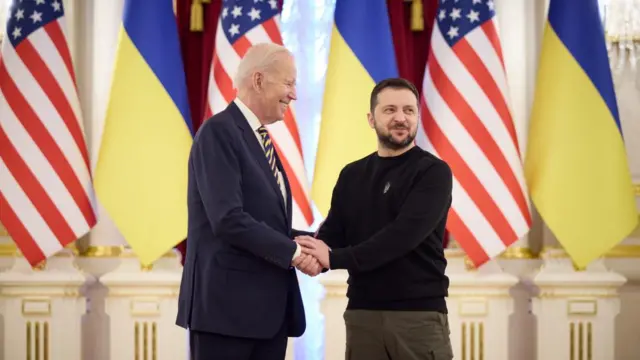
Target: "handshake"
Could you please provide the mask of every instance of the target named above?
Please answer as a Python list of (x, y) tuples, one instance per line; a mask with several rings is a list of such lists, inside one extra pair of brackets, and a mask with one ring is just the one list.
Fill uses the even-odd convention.
[(330, 267), (329, 255), (330, 249), (323, 241), (309, 236), (298, 236), (293, 240), (301, 247), (302, 253), (292, 261), (292, 265), (302, 272), (310, 276), (315, 276), (322, 272), (323, 268), (329, 269)]

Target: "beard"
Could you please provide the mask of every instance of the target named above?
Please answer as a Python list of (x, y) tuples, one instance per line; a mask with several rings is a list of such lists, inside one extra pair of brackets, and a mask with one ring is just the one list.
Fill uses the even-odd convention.
[[(412, 132), (409, 125), (402, 124), (398, 123), (392, 125), (386, 129), (380, 127), (378, 123), (374, 120), (374, 127), (379, 141), (382, 146), (391, 150), (399, 150), (404, 148), (410, 145), (414, 140), (416, 136), (417, 132), (417, 128)], [(408, 134), (403, 138), (398, 140), (394, 138), (391, 132), (393, 130), (406, 130)]]

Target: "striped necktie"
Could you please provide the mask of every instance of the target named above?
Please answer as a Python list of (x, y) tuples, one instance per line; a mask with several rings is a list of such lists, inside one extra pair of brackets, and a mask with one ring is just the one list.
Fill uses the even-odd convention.
[(276, 164), (275, 150), (267, 130), (264, 126), (259, 126), (258, 131), (259, 135), (261, 136), (265, 154), (273, 174), (275, 177), (277, 183), (280, 187), (280, 181), (278, 176), (278, 172)]

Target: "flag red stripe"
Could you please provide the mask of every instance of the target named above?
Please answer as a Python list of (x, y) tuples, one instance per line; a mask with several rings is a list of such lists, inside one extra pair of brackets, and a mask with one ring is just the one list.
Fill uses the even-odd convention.
[[(45, 30), (51, 39), (63, 61), (67, 70), (70, 75), (76, 90), (77, 91), (76, 77), (74, 68), (73, 67), (69, 49), (60, 25), (59, 21), (54, 21), (44, 27)], [(84, 151), (86, 149), (82, 148), (80, 149)]]
[[(30, 28), (13, 42), (5, 41), (0, 58), (0, 97), (4, 106), (0, 120), (0, 156), (6, 176), (14, 178), (15, 183), (8, 182), (0, 192), (0, 218), (30, 264), (36, 265), (89, 231), (97, 222), (93, 207), (94, 195), (89, 154), (82, 125), (82, 111), (79, 103), (76, 75), (63, 25), (65, 20), (63, 8), (39, 7), (33, 2), (21, 4), (24, 11), (34, 14), (34, 27)], [(13, 6), (9, 16), (14, 16), (18, 8)], [(37, 22), (36, 15), (43, 16)]]
[(454, 52), (486, 95), (500, 117), (509, 134), (516, 149), (518, 150), (518, 142), (514, 124), (505, 100), (497, 84), (484, 63), (470, 45), (466, 39), (461, 39), (453, 49)]
[[(295, 143), (299, 153), (302, 154), (302, 146), (297, 123), (290, 108), (286, 110), (285, 116), (283, 120), (287, 128)], [(283, 46), (283, 42), (279, 28), (276, 22), (275, 17), (263, 22), (262, 26), (272, 42)]]
[(490, 42), (499, 59), (502, 66), (503, 70), (505, 70), (504, 60), (500, 44), (500, 42), (496, 27), (494, 21), (487, 21), (480, 27), (483, 31)]
[(273, 42), (279, 45), (283, 45), (283, 42), (279, 28), (276, 22), (275, 17), (263, 22), (262, 26), (263, 26), (265, 31), (271, 40)]
[[(298, 130), (297, 124), (290, 109), (287, 107), (283, 121), (288, 129), (297, 147), (299, 152), (302, 152), (301, 142)], [(232, 46), (240, 58), (242, 59), (252, 44), (247, 36), (242, 36), (235, 41)], [(270, 33), (270, 31), (278, 31), (277, 27), (273, 21), (273, 18), (262, 24), (271, 23), (271, 29), (264, 28), (271, 39), (274, 40), (274, 34)], [(229, 102), (233, 99), (227, 99), (225, 95), (225, 99)], [(219, 86), (220, 90), (226, 89)], [(282, 44), (281, 39), (279, 44)]]
[(450, 142), (447, 136), (443, 133), (423, 100), (422, 103), (422, 110), (423, 114), (422, 121), (423, 127), (426, 134), (436, 151), (450, 166), (454, 175), (501, 239), (506, 244), (510, 241), (518, 238), (498, 206), (474, 173), (467, 164), (461, 157), (455, 148)]
[(277, 143), (274, 140), (273, 143), (281, 163), (287, 176), (289, 183), (292, 197), (298, 205), (307, 222), (307, 223), (311, 224), (313, 221), (313, 216), (310, 203), (305, 196), (305, 193), (300, 183), (298, 178), (289, 163), (286, 156), (281, 156), (283, 153), (281, 149), (279, 148)]
[(483, 249), (474, 235), (466, 225), (457, 213), (455, 209), (451, 208), (448, 215), (447, 224), (455, 239), (465, 251), (465, 252), (474, 264), (482, 264), (489, 260), (489, 257)]
[[(428, 63), (429, 72), (432, 78), (439, 81), (434, 81), (434, 85), (440, 94), (447, 94), (442, 96), (444, 100), (463, 126), (481, 149), (495, 169), (516, 202), (523, 216), (530, 222), (527, 203), (519, 183), (511, 167), (491, 134), (444, 72), (436, 57), (432, 57)], [(495, 84), (484, 66), (464, 38), (459, 43), (462, 54), (458, 54), (459, 58), (465, 63), (483, 89), (491, 83)], [(508, 110), (505, 104), (505, 110), (508, 117), (508, 122), (512, 122)]]
[(299, 131), (297, 125), (297, 123), (290, 108), (287, 108), (285, 115), (283, 120), (296, 146), (299, 153), (302, 154), (302, 149), (301, 140), (299, 135)]
[(69, 163), (56, 142), (38, 117), (31, 106), (23, 96), (8, 73), (4, 62), (0, 62), (0, 79), (4, 79), (0, 86), (8, 104), (25, 129), (44, 155), (71, 195), (89, 225), (95, 224), (96, 220), (95, 215), (92, 209), (91, 203), (80, 182)]
[(86, 167), (90, 168), (88, 153), (85, 148), (83, 133), (75, 114), (64, 93), (54, 76), (51, 72), (48, 67), (30, 41), (24, 41), (16, 49), (16, 53), (21, 58), (25, 65), (48, 97), (67, 127), (78, 148), (81, 152)]
[(0, 128), (0, 144), (2, 144), (2, 153), (3, 159), (9, 170), (18, 181), (21, 187), (29, 199), (34, 205), (52, 231), (60, 242), (60, 239), (66, 240), (75, 239), (75, 235), (65, 219), (42, 186), (9, 140), (1, 126)]
[[(0, 208), (2, 209), (1, 218), (3, 224), (10, 233), (13, 239), (19, 246), (22, 253), (33, 267), (45, 259), (45, 256), (31, 235), (22, 223), (6, 200), (0, 191)], [(0, 132), (2, 132), (1, 127)]]
[(213, 57), (213, 64), (212, 62), (213, 69), (214, 79), (220, 92), (227, 103), (231, 102), (235, 95), (233, 89), (233, 85), (232, 81), (224, 69), (216, 52)]
[(243, 58), (246, 53), (252, 45), (250, 41), (246, 36), (242, 36), (235, 41), (232, 46), (240, 58)]

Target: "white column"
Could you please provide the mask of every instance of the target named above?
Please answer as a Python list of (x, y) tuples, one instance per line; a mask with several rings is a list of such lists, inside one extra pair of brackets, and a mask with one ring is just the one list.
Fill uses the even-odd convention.
[(618, 290), (626, 281), (624, 276), (606, 269), (601, 260), (597, 260), (584, 271), (575, 271), (571, 262), (563, 250), (549, 250), (544, 255), (544, 264), (534, 278), (534, 282), (539, 288), (539, 295), (533, 301), (533, 311), (538, 320), (537, 349), (537, 358), (541, 360), (592, 359), (615, 359), (616, 330), (615, 321), (620, 309)]
[(6, 30), (6, 23), (9, 11), (9, 7), (8, 6), (9, 2), (6, 0), (0, 0), (0, 43), (1, 43), (4, 36), (4, 34)]
[(65, 27), (64, 31), (66, 35), (70, 52), (71, 58), (77, 72), (77, 46), (79, 41), (82, 41), (78, 37), (78, 26), (81, 25), (80, 19), (78, 15), (78, 0), (63, 0), (63, 3), (65, 15)]
[[(635, 184), (637, 205), (640, 212), (640, 119), (638, 115), (640, 111), (640, 52), (640, 0), (601, 0), (601, 6), (606, 4), (606, 20), (605, 27), (607, 34), (610, 58), (622, 131), (625, 137), (625, 142), (631, 174)], [(628, 253), (638, 252), (640, 245), (640, 227), (610, 253), (609, 257), (626, 257)]]
[(177, 257), (166, 257), (157, 261), (152, 269), (141, 270), (140, 264), (130, 250), (126, 250), (117, 269), (101, 277), (99, 281), (107, 287), (107, 295), (105, 301), (105, 310), (110, 320), (108, 350), (104, 360), (138, 359), (178, 360), (187, 360), (187, 339), (185, 330), (175, 325), (178, 305), (177, 301), (181, 277), (180, 264)]
[(325, 297), (322, 302), (321, 309), (324, 318), (325, 338), (324, 336), (325, 359), (344, 359), (345, 355), (346, 337), (346, 330), (343, 315), (347, 305), (348, 300), (346, 296), (348, 274), (346, 270), (329, 271), (325, 274), (321, 275), (320, 282), (325, 288)]
[[(536, 1), (526, 0), (495, 0), (500, 37), (502, 46), (510, 97), (511, 112), (517, 134), (521, 154), (523, 159), (526, 150), (528, 126), (535, 86), (537, 58), (539, 54), (537, 46), (533, 46), (542, 35), (536, 23)], [(530, 232), (510, 247), (505, 253), (503, 257), (519, 259), (526, 258), (531, 248), (539, 249), (539, 244), (532, 244), (531, 241), (539, 241), (538, 237), (532, 237)]]
[[(114, 0), (112, 1), (78, 1), (78, 7), (79, 17), (82, 21), (79, 25), (80, 30), (77, 62), (81, 105), (84, 113), (84, 122), (90, 154), (92, 168), (94, 172), (99, 150), (103, 128), (105, 114), (109, 99), (113, 68), (122, 18), (124, 0)], [(124, 245), (125, 241), (102, 206), (98, 205), (98, 225), (91, 231), (90, 244), (96, 246), (119, 246)]]
[[(511, 288), (518, 283), (518, 278), (503, 271), (495, 260), (486, 264), (478, 270), (470, 269), (466, 262), (464, 252), (460, 249), (446, 249), (448, 262), (447, 275), (450, 280), (449, 296), (447, 300), (447, 306), (449, 313), (449, 320), (454, 358), (464, 360), (481, 359), (506, 360), (511, 358), (509, 353), (515, 334), (510, 331), (510, 318), (514, 309), (514, 300), (510, 294)], [(529, 359), (521, 352), (517, 352), (517, 359), (522, 360)]]
[(0, 315), (2, 319), (2, 332), (4, 336), (0, 341), (0, 357), (7, 360), (18, 359), (82, 360), (82, 317), (85, 312), (86, 300), (80, 293), (80, 289), (85, 283), (93, 281), (91, 277), (80, 272), (74, 265), (74, 256), (66, 249), (47, 260), (46, 269), (33, 269), (23, 257), (17, 257), (11, 269), (0, 274)]
[[(93, 172), (96, 164), (103, 128), (104, 119), (109, 97), (113, 67), (122, 17), (124, 0), (96, 1), (76, 0), (75, 14), (78, 20), (76, 34), (78, 41), (76, 49), (76, 64), (80, 101), (83, 112), (84, 126)], [(121, 261), (119, 255), (126, 242), (98, 201), (98, 223), (89, 236), (77, 242), (83, 256), (78, 259), (79, 266), (85, 271), (98, 277), (117, 268)], [(108, 291), (101, 283), (86, 287), (86, 294), (91, 304), (91, 311), (85, 315), (83, 323), (82, 342), (83, 354), (91, 354), (91, 360), (110, 360), (111, 337), (109, 331), (118, 331), (117, 325), (105, 310)], [(132, 353), (122, 359), (134, 359)]]
[(7, 269), (12, 266), (14, 259), (13, 259), (15, 251), (18, 250), (14, 242), (8, 235), (8, 234), (0, 222), (0, 271)]
[[(637, 205), (640, 212), (640, 119), (638, 115), (640, 111), (640, 62), (640, 0), (600, 0), (602, 9), (606, 5), (605, 29), (606, 29), (612, 73), (616, 94), (621, 126), (625, 139), (628, 161), (632, 178), (635, 184)], [(614, 257), (638, 250), (640, 243), (640, 227), (612, 251), (610, 255)]]

